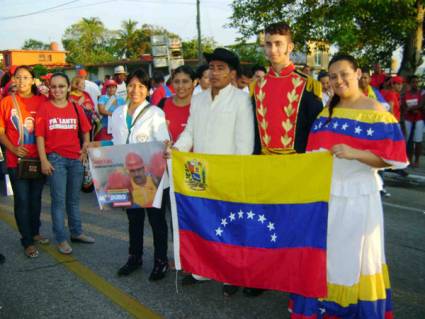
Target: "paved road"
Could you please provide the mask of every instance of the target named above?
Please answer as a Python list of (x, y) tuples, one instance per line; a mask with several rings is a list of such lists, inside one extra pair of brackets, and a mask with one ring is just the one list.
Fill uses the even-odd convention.
[[(7, 262), (0, 267), (0, 317), (9, 319), (68, 318), (174, 318), (178, 319), (189, 318), (289, 318), (286, 308), (287, 294), (276, 292), (268, 292), (256, 299), (245, 298), (240, 292), (231, 298), (222, 297), (220, 284), (211, 282), (194, 287), (181, 288), (180, 281), (182, 275), (171, 271), (163, 281), (152, 283), (147, 280), (153, 261), (153, 249), (150, 228), (146, 227), (146, 248), (143, 269), (128, 278), (119, 278), (114, 274), (126, 259), (128, 241), (126, 216), (122, 211), (100, 212), (93, 194), (82, 194), (82, 214), (85, 231), (96, 238), (97, 242), (93, 245), (73, 245), (74, 251), (72, 257), (65, 257), (57, 253), (53, 245), (42, 248), (40, 257), (32, 261), (24, 256), (14, 222), (11, 198), (0, 197), (0, 251), (7, 256)], [(385, 211), (386, 249), (393, 289), (395, 318), (425, 318), (425, 169), (413, 171), (414, 176), (404, 180), (387, 173), (387, 184), (392, 196), (385, 199), (384, 207)], [(50, 221), (48, 187), (43, 195), (42, 232), (52, 238)], [(170, 257), (172, 247), (170, 241)]]

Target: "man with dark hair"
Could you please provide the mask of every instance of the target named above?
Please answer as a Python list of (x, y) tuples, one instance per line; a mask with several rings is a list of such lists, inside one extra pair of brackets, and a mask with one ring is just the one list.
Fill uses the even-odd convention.
[(154, 73), (151, 80), (152, 80), (152, 84), (153, 92), (151, 97), (150, 102), (153, 105), (158, 105), (159, 102), (164, 98), (172, 96), (173, 94), (172, 90), (165, 84), (165, 81), (164, 76), (161, 72), (157, 71), (159, 72), (154, 72)]
[(318, 114), (322, 110), (321, 95), (321, 84), (317, 81), (296, 70), (294, 65), (290, 59), (290, 55), (294, 48), (290, 27), (285, 23), (275, 23), (265, 28), (265, 54), (271, 64), (270, 69), (262, 81), (257, 82), (254, 95), (256, 107), (256, 115), (262, 154), (280, 154), (305, 153), (308, 135), (312, 124)]
[(197, 77), (198, 84), (194, 90), (193, 95), (195, 95), (202, 92), (206, 90), (210, 87), (209, 74), (209, 68), (208, 64), (203, 64), (198, 67), (196, 71), (196, 79)]
[(318, 81), (321, 83), (322, 87), (322, 102), (325, 107), (330, 99), (333, 95), (332, 89), (330, 85), (329, 76), (328, 72), (324, 71), (326, 70), (321, 70), (318, 75)]
[(246, 92), (247, 93), (249, 93), (249, 86), (252, 81), (252, 77), (253, 75), (250, 68), (245, 67), (241, 67), (237, 70), (237, 74), (235, 86), (240, 89)]
[(371, 77), (371, 81), (370, 84), (374, 87), (381, 89), (381, 87), (383, 84), (387, 76), (383, 70), (382, 69), (380, 64), (378, 63), (374, 65), (374, 72)]
[(252, 73), (255, 80), (257, 81), (261, 80), (265, 76), (267, 72), (266, 68), (262, 65), (257, 64), (252, 67)]
[(378, 88), (374, 87), (370, 84), (371, 82), (370, 69), (366, 67), (361, 67), (362, 73), (361, 77), (359, 81), (359, 86), (363, 93), (370, 98), (374, 99), (381, 103), (386, 109), (388, 111), (390, 110), (390, 106), (387, 102), (383, 97)]
[[(285, 23), (274, 23), (265, 28), (265, 54), (271, 65), (269, 71), (262, 80), (257, 82), (254, 91), (255, 107), (257, 124), (256, 129), (256, 153), (278, 155), (300, 153), (305, 153), (308, 136), (313, 122), (322, 109), (321, 94), (321, 86), (319, 82), (296, 70), (290, 59), (290, 55), (294, 48), (290, 26)], [(263, 290), (251, 288), (244, 288), (244, 294), (252, 297), (260, 295)]]
[[(211, 87), (192, 98), (190, 110), (190, 115), (185, 128), (174, 145), (175, 148), (181, 151), (190, 151), (207, 154), (233, 154), (248, 155), (252, 154), (254, 143), (254, 119), (249, 95), (235, 87), (231, 84), (236, 75), (236, 71), (239, 67), (239, 59), (235, 53), (223, 48), (216, 48), (213, 53), (203, 53), (209, 65)], [(188, 275), (183, 278), (182, 282), (184, 286), (192, 285), (207, 279), (196, 275)], [(238, 287), (230, 285), (223, 285), (223, 295), (230, 296), (237, 292)]]

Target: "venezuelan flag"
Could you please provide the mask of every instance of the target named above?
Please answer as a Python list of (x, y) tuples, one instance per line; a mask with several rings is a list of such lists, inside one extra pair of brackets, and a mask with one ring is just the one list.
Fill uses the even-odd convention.
[(321, 149), (331, 149), (334, 144), (346, 144), (358, 149), (368, 150), (380, 157), (386, 162), (396, 168), (404, 168), (407, 162), (404, 137), (398, 122), (390, 112), (380, 112), (373, 110), (361, 110), (345, 108), (334, 108), (332, 117), (329, 121), (329, 109), (325, 108), (313, 124), (309, 137), (307, 151), (313, 151)]
[(232, 156), (173, 152), (172, 163), (172, 173), (175, 203), (174, 211), (175, 241), (176, 266), (188, 272), (235, 285), (292, 292), (312, 297), (322, 297), (326, 295), (326, 250), (327, 218), (332, 166), (332, 157), (326, 152), (285, 156)]

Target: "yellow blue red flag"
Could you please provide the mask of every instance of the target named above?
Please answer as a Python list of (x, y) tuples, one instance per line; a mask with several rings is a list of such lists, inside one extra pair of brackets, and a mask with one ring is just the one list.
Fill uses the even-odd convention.
[(286, 291), (313, 297), (322, 297), (326, 295), (326, 243), (328, 206), (332, 166), (332, 156), (326, 152), (280, 156), (256, 156), (210, 155), (191, 153), (173, 152), (172, 163), (172, 177), (175, 197), (172, 196), (175, 238), (176, 266), (188, 272), (231, 284), (241, 286)]

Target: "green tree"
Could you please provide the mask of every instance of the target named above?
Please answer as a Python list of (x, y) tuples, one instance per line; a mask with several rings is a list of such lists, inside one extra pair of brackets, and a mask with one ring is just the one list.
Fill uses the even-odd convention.
[(115, 32), (106, 29), (102, 22), (97, 18), (85, 18), (67, 28), (62, 38), (62, 42), (65, 50), (69, 51), (67, 58), (67, 62), (77, 64), (92, 64), (113, 61), (115, 52), (113, 42), (116, 36)]
[[(198, 42), (197, 38), (194, 38), (194, 39), (182, 42), (182, 46), (183, 56), (186, 59), (197, 59), (198, 57)], [(204, 52), (212, 52), (217, 46), (217, 42), (211, 37), (203, 37), (201, 40), (203, 53)]]
[(248, 43), (244, 40), (233, 45), (226, 46), (231, 50), (235, 52), (239, 57), (242, 62), (248, 62), (254, 64), (268, 65), (268, 63), (265, 57), (264, 52), (261, 46), (256, 42), (252, 43)]
[(50, 45), (41, 41), (34, 39), (31, 38), (26, 40), (25, 41), (22, 47), (23, 50), (48, 50), (50, 49)]
[(146, 45), (145, 44), (146, 39), (144, 39), (142, 30), (137, 28), (138, 22), (130, 19), (129, 20), (123, 21), (121, 25), (121, 29), (117, 33), (116, 45), (116, 49), (118, 56), (124, 58), (129, 59), (133, 59), (137, 58), (144, 53)]
[(305, 45), (308, 40), (315, 40), (326, 41), (337, 46), (341, 51), (348, 52), (356, 56), (364, 63), (369, 65), (378, 62), (386, 66), (390, 65), (392, 52), (399, 47), (403, 47), (403, 62), (400, 70), (401, 74), (413, 73), (422, 61), (422, 33), (424, 17), (424, 5), (423, 0), (405, 0), (401, 1), (371, 0), (353, 1), (333, 0), (325, 1), (303, 0), (234, 0), (232, 4), (233, 10), (230, 26), (238, 28), (243, 36), (252, 36), (263, 30), (264, 26), (273, 22), (284, 21), (288, 22), (292, 27), (294, 35), (294, 40), (298, 47), (305, 50)]
[(33, 71), (36, 77), (36, 78), (40, 78), (41, 76), (45, 75), (50, 71), (43, 65), (36, 65), (33, 67)]

